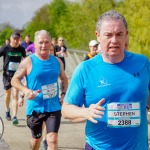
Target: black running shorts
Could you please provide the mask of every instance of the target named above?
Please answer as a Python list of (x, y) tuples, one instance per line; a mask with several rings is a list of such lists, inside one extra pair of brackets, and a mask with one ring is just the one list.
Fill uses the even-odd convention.
[(37, 114), (34, 110), (32, 114), (33, 115), (28, 115), (27, 118), (27, 124), (29, 128), (30, 128), (32, 133), (32, 137), (37, 139), (41, 137), (42, 135), (42, 127), (44, 121), (46, 125), (47, 134), (48, 133), (53, 132), (58, 133), (59, 127), (60, 127), (61, 117), (61, 111), (52, 112), (48, 112)]
[(11, 82), (11, 78), (12, 80), (13, 75), (11, 76), (6, 73), (3, 73), (3, 81), (4, 89), (7, 90), (11, 88), (12, 87)]

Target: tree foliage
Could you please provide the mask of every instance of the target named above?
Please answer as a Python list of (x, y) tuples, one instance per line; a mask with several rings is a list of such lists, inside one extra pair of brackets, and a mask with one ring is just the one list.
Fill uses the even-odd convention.
[(23, 35), (26, 34), (30, 34), (33, 39), (35, 31), (43, 29), (48, 30), (51, 34), (52, 37), (56, 37), (63, 36), (65, 39), (67, 46), (72, 49), (84, 50), (88, 50), (88, 44), (91, 39), (96, 39), (95, 32), (96, 23), (98, 18), (103, 12), (113, 9), (117, 10), (124, 15), (127, 20), (128, 24), (129, 34), (129, 50), (138, 53), (142, 53), (150, 57), (149, 46), (150, 48), (150, 25), (149, 27), (150, 21), (150, 16), (149, 18), (150, 10), (150, 5), (149, 0), (121, 0), (117, 2), (114, 0), (83, 0), (71, 2), (67, 0), (53, 0), (51, 3), (44, 6), (36, 12), (35, 16), (33, 17), (31, 21), (27, 23), (24, 29)]
[(5, 39), (9, 39), (13, 31), (11, 28), (7, 27), (3, 29), (0, 33), (0, 46), (1, 46), (5, 43)]
[(65, 24), (64, 26), (65, 15), (66, 17), (68, 14), (67, 5), (68, 4), (64, 2), (66, 1), (60, 0), (55, 0), (49, 5), (49, 9), (50, 23), (50, 30), (49, 30), (52, 36), (54, 37), (58, 37), (59, 35), (63, 35), (64, 31)]
[[(128, 23), (129, 29), (129, 38), (130, 42), (129, 46), (129, 50), (138, 53), (142, 53), (150, 57), (150, 53), (149, 49), (150, 45), (150, 25), (149, 27), (150, 21), (150, 16), (149, 18), (150, 10), (150, 5), (149, 0), (135, 0), (129, 1), (131, 0), (127, 0), (123, 2), (125, 3), (120, 4), (120, 5), (118, 10), (125, 15), (126, 18)], [(128, 9), (125, 9), (126, 8)]]
[(27, 23), (24, 30), (23, 35), (24, 36), (28, 34), (30, 35), (32, 40), (33, 40), (34, 36), (34, 33), (39, 30), (43, 30), (42, 29), (50, 31), (49, 30), (49, 21), (50, 23), (49, 18), (48, 9), (48, 5), (44, 5), (43, 7), (36, 12), (36, 14), (32, 19), (32, 21)]

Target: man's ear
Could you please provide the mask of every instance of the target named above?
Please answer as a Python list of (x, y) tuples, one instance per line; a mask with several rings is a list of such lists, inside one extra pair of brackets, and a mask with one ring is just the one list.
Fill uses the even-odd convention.
[(96, 30), (95, 33), (96, 37), (99, 37), (99, 34)]
[(97, 40), (100, 44), (100, 33), (96, 31), (95, 30), (95, 34), (97, 38)]

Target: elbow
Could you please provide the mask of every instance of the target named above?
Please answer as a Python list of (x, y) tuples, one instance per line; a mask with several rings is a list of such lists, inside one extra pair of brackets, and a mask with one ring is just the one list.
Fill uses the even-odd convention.
[(63, 109), (65, 109), (63, 105), (62, 106), (61, 113), (63, 118), (66, 119), (67, 119), (67, 117), (65, 113), (65, 110)]
[(67, 116), (63, 115), (61, 116), (65, 119), (69, 119)]
[(66, 107), (64, 103), (62, 106), (61, 112), (62, 114), (63, 119), (64, 118), (65, 119), (69, 119), (66, 111)]
[(11, 84), (14, 88), (14, 81), (12, 77), (11, 82)]

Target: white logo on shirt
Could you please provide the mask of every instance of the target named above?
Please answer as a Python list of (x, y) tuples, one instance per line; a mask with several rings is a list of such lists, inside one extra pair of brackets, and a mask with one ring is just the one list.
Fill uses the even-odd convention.
[(106, 81), (108, 80), (103, 77), (100, 77), (100, 79), (98, 87), (110, 86), (110, 84)]

